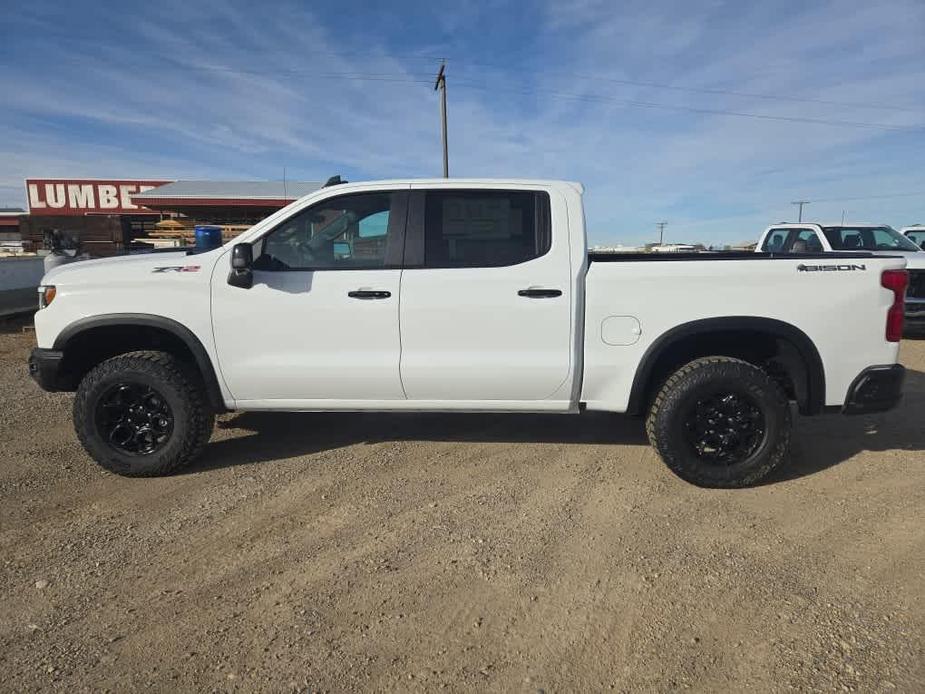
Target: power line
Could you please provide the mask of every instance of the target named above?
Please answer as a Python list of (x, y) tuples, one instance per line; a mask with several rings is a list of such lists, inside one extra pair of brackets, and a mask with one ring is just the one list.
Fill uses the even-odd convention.
[[(388, 58), (434, 62), (445, 60), (445, 56), (439, 56), (416, 53), (397, 53), (391, 52), (387, 54), (370, 50), (346, 51), (340, 50), (336, 51), (299, 46), (299, 55), (328, 55), (334, 57), (367, 57), (379, 60)], [(41, 36), (37, 39), (44, 40), (53, 39), (56, 45), (65, 42), (90, 44), (97, 50), (108, 40), (107, 36), (87, 34), (80, 35), (70, 32), (65, 33), (51, 31), (43, 25)], [(168, 43), (178, 46), (189, 47), (190, 43), (179, 37), (168, 37), (169, 41), (159, 42), (151, 39), (152, 44), (161, 45)], [(172, 58), (172, 55), (161, 53), (162, 57)]]
[[(891, 104), (865, 103), (743, 91), (705, 87), (695, 87), (640, 80), (625, 79), (553, 69), (543, 69), (544, 74), (555, 74), (585, 80), (664, 90), (770, 100), (878, 110), (923, 113), (923, 108)], [(377, 60), (388, 59), (454, 63), (464, 66), (487, 67), (522, 74), (525, 68), (514, 65), (479, 61), (409, 52), (384, 54), (368, 50), (346, 51), (306, 48), (300, 48), (300, 54), (325, 55), (344, 58), (353, 57), (364, 57)], [(53, 32), (43, 29), (43, 38), (54, 38), (56, 43), (67, 42), (89, 43), (98, 49), (101, 39), (97, 36)], [(172, 55), (161, 54), (166, 58), (178, 63)], [(183, 44), (183, 40), (177, 39), (173, 43)]]
[[(432, 84), (432, 79), (423, 79), (423, 76), (432, 73), (373, 73), (351, 72), (314, 72), (310, 70), (297, 69), (275, 70), (263, 70), (243, 69), (225, 66), (191, 65), (177, 63), (178, 67), (189, 70), (235, 74), (262, 76), (270, 75), (274, 76), (297, 75), (324, 78), (369, 81), (382, 81)], [(422, 79), (416, 79), (414, 75), (420, 75)]]
[(902, 197), (925, 196), (925, 191), (919, 191), (915, 192), (898, 193), (864, 196), (838, 198), (818, 199), (810, 201), (815, 203), (826, 202), (860, 201), (866, 200), (892, 198)]
[[(903, 132), (925, 132), (925, 125), (900, 125), (872, 122), (765, 114), (723, 109), (715, 109), (637, 100), (622, 99), (601, 95), (573, 94), (541, 89), (512, 90), (505, 87), (505, 91), (527, 95), (545, 95), (549, 98), (618, 104), (629, 107), (670, 110), (721, 116), (746, 118), (773, 121), (874, 129)], [(265, 70), (216, 65), (190, 65), (162, 53), (163, 58), (182, 69), (248, 75), (270, 75), (275, 76), (300, 75), (322, 79), (337, 79), (353, 81), (419, 84), (433, 84), (430, 73), (408, 73), (316, 72), (310, 69), (287, 68)], [(875, 105), (833, 101), (821, 99), (783, 96), (707, 88), (688, 87), (650, 82), (621, 79), (551, 70), (549, 72), (602, 82), (671, 90), (798, 102), (815, 103), (847, 107), (861, 107), (882, 108)], [(345, 52), (308, 49), (304, 52), (344, 57), (357, 56), (416, 59), (429, 61), (438, 60), (435, 56), (415, 54), (393, 54), (384, 56), (368, 52)], [(459, 82), (456, 86), (463, 88), (491, 91), (495, 89), (485, 84)], [(486, 62), (461, 60), (462, 64), (510, 69), (510, 67)], [(892, 105), (886, 108), (895, 111), (919, 112), (914, 109)], [(79, 42), (81, 37), (68, 37)]]
[[(878, 129), (909, 132), (925, 131), (925, 126), (906, 126), (878, 123), (814, 118), (765, 114), (717, 109), (710, 109), (635, 100), (626, 100), (597, 95), (570, 94), (546, 90), (507, 90), (508, 92), (526, 95), (543, 95), (554, 98), (594, 102), (611, 103), (634, 107), (674, 110), (697, 113), (778, 121)], [(453, 83), (460, 88), (491, 90), (487, 85), (470, 83)]]
[[(855, 102), (848, 102), (808, 97), (800, 97), (712, 88), (691, 87), (654, 82), (615, 78), (598, 75), (591, 75), (553, 69), (542, 71), (547, 74), (554, 74), (597, 82), (606, 82), (631, 86), (695, 93), (699, 93), (781, 101), (787, 101), (801, 103), (810, 103), (834, 106), (891, 111), (905, 111), (923, 114), (923, 108)], [(451, 59), (455, 63), (466, 65), (489, 67), (500, 69), (510, 69), (509, 65), (472, 61)]]
[[(539, 89), (513, 90), (506, 89), (526, 95), (542, 94), (554, 98), (619, 104), (632, 107), (650, 108), (674, 110), (707, 114), (768, 120), (903, 131), (925, 130), (925, 126), (905, 126), (877, 123), (765, 114), (760, 114), (719, 109), (710, 109), (635, 100), (624, 100), (602, 95), (593, 95), (571, 94)], [(173, 61), (184, 69), (242, 74), (263, 75), (301, 75), (324, 79), (341, 79), (351, 81), (375, 81), (417, 84), (433, 84), (432, 79), (416, 79), (412, 73), (388, 74), (368, 74), (352, 72), (314, 72), (302, 69), (270, 70), (243, 69), (228, 66), (189, 65)], [(456, 85), (465, 88), (492, 91), (492, 87), (484, 84), (468, 83), (460, 83)]]
[[(506, 89), (505, 91), (527, 95), (544, 95), (552, 98), (618, 104), (630, 107), (663, 109), (731, 117), (740, 117), (765, 120), (849, 127), (881, 129), (895, 131), (916, 131), (925, 130), (925, 126), (908, 126), (879, 123), (753, 113), (718, 109), (710, 109), (645, 101), (620, 99), (603, 95), (572, 94), (540, 89), (528, 89), (516, 90)], [(361, 81), (375, 81), (416, 84), (433, 84), (433, 79), (417, 79), (414, 75), (419, 73), (383, 74), (347, 72), (314, 72), (302, 69), (272, 70), (262, 70), (244, 69), (227, 66), (188, 65), (173, 61), (184, 69), (242, 74), (263, 75), (301, 75), (324, 79), (337, 79)], [(460, 82), (456, 85), (463, 88), (487, 91), (493, 91), (493, 88), (485, 84)]]

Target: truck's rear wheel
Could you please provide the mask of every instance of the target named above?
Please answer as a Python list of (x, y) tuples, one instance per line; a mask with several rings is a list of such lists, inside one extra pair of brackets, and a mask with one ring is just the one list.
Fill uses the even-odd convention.
[(765, 479), (783, 464), (789, 452), (791, 429), (791, 416), (789, 404), (780, 386), (762, 369), (738, 359), (717, 356), (698, 359), (683, 366), (668, 378), (656, 396), (646, 422), (648, 438), (668, 467), (684, 480), (703, 487), (733, 488), (753, 485)]
[(75, 428), (80, 442), (92, 458), (103, 467), (117, 474), (134, 477), (163, 475), (178, 470), (197, 457), (209, 439), (215, 415), (208, 409), (200, 379), (181, 362), (170, 354), (152, 351), (138, 351), (117, 356), (99, 364), (84, 377), (77, 391), (73, 412)]

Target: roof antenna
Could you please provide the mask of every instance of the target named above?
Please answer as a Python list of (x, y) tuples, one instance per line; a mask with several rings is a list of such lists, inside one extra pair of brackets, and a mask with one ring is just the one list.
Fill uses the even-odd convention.
[(323, 186), (324, 188), (328, 187), (347, 183), (349, 181), (342, 180), (340, 175), (336, 175), (329, 178)]

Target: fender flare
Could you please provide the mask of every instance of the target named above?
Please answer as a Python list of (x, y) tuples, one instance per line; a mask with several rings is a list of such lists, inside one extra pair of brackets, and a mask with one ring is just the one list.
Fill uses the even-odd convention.
[(119, 313), (92, 316), (79, 319), (67, 325), (56, 337), (53, 349), (64, 352), (69, 341), (88, 330), (103, 327), (121, 326), (148, 327), (164, 330), (181, 340), (193, 355), (198, 369), (202, 377), (209, 403), (219, 412), (227, 410), (212, 360), (198, 337), (186, 326), (172, 319), (152, 314)]
[(800, 408), (803, 414), (818, 414), (823, 410), (825, 402), (825, 372), (823, 362), (815, 345), (806, 333), (792, 324), (775, 319), (751, 316), (731, 316), (696, 320), (681, 324), (661, 334), (646, 350), (636, 371), (632, 385), (627, 412), (638, 414), (642, 412), (653, 373), (659, 359), (672, 344), (695, 335), (726, 331), (748, 331), (761, 332), (786, 341), (793, 345), (805, 365), (807, 373), (806, 404)]

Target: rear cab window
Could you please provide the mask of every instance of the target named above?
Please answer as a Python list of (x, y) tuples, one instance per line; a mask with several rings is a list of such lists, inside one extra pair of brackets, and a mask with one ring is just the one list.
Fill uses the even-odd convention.
[(823, 252), (824, 247), (817, 233), (813, 229), (797, 228), (775, 228), (768, 233), (762, 247), (762, 251), (773, 253), (816, 253)]
[(783, 252), (786, 245), (791, 234), (791, 230), (784, 228), (771, 229), (765, 238), (761, 251), (769, 252)]
[(501, 267), (520, 264), (544, 256), (551, 248), (550, 204), (548, 193), (519, 190), (476, 190), (455, 189), (418, 191), (409, 216), (408, 247), (405, 264), (410, 267), (445, 268)]

